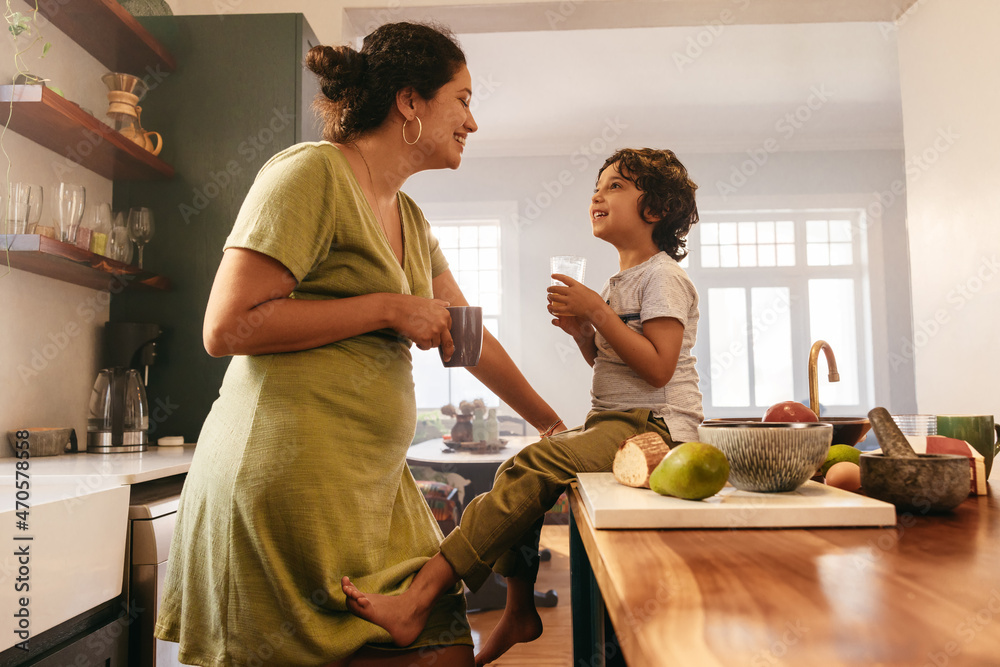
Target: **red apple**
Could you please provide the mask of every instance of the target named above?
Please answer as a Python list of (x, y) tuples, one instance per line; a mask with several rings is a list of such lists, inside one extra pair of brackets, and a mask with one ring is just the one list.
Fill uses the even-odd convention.
[(801, 403), (794, 401), (785, 401), (773, 405), (766, 410), (761, 422), (818, 422), (819, 420), (815, 413), (806, 406)]

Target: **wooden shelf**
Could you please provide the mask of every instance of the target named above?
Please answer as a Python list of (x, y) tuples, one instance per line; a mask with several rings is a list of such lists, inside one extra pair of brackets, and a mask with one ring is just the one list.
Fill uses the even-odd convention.
[[(112, 71), (142, 76), (159, 71), (174, 71), (176, 64), (173, 56), (115, 0), (61, 0), (57, 2), (37, 2), (38, 12)], [(36, 6), (35, 0), (25, 0), (32, 9)]]
[(41, 85), (0, 86), (0, 102), (9, 103), (13, 96), (13, 111), (8, 128), (109, 179), (122, 180), (168, 180), (174, 176), (174, 168), (84, 111), (77, 105)]
[(15, 268), (74, 284), (96, 289), (117, 292), (126, 289), (142, 287), (168, 291), (172, 285), (167, 278), (50, 238), (33, 234), (0, 235), (0, 266), (6, 265)]

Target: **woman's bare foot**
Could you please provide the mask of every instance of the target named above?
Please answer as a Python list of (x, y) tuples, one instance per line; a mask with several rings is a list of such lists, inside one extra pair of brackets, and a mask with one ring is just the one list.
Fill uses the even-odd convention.
[(409, 590), (398, 596), (363, 593), (351, 583), (349, 577), (345, 576), (342, 579), (342, 589), (347, 598), (346, 603), (349, 611), (359, 617), (383, 628), (388, 632), (394, 644), (403, 648), (414, 642), (424, 628), (432, 607), (418, 604), (414, 595), (408, 595)]
[(513, 646), (518, 643), (524, 643), (533, 641), (542, 635), (542, 621), (534, 607), (513, 611), (509, 605), (505, 610), (501, 620), (490, 635), (482, 649), (475, 657), (477, 667), (482, 667), (497, 659)]

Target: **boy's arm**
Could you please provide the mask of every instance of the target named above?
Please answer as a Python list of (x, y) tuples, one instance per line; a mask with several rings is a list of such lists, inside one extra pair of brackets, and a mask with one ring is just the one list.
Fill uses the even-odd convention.
[(683, 339), (684, 327), (678, 319), (667, 317), (653, 318), (642, 323), (643, 333), (635, 332), (627, 325), (611, 310), (610, 306), (606, 306), (607, 313), (600, 317), (600, 322), (594, 322), (595, 327), (624, 362), (644, 380), (651, 385), (658, 388), (665, 386), (670, 380), (676, 368)]
[[(594, 329), (600, 332), (623, 361), (648, 383), (655, 387), (663, 387), (669, 382), (676, 368), (683, 339), (684, 326), (678, 319), (667, 317), (652, 318), (643, 322), (643, 333), (636, 332), (623, 322), (601, 296), (580, 283), (564, 276), (558, 276), (567, 286), (553, 286), (548, 288), (551, 313), (562, 319), (567, 315), (573, 315), (592, 324)], [(593, 351), (596, 356), (596, 346)]]

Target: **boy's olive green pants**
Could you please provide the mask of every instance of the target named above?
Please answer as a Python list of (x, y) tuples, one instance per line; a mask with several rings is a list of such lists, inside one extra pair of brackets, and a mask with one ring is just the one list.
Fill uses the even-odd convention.
[(473, 499), (464, 511), (460, 526), (447, 536), (441, 546), (441, 553), (470, 588), (477, 591), (493, 570), (506, 577), (517, 576), (534, 582), (538, 567), (538, 545), (545, 512), (550, 509), (580, 472), (611, 472), (614, 457), (621, 442), (635, 435), (649, 431), (657, 432), (670, 445), (669, 431), (662, 419), (651, 416), (649, 408), (625, 411), (591, 411), (583, 426), (545, 438), (525, 448), (499, 467), (492, 490)]

